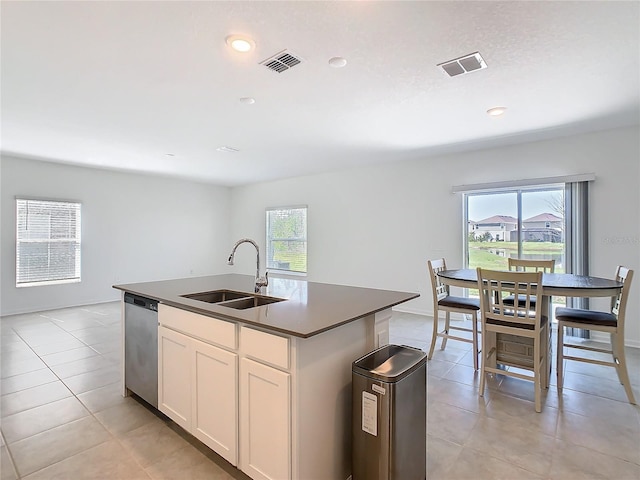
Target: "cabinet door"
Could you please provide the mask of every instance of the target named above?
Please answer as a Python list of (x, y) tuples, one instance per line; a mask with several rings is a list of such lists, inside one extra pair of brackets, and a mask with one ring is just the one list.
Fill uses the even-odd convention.
[(191, 341), (189, 337), (160, 326), (158, 334), (158, 398), (159, 410), (165, 414), (188, 432), (191, 427)]
[(287, 480), (291, 478), (290, 467), (291, 448), (290, 395), (290, 375), (286, 373), (251, 360), (244, 358), (241, 360), (240, 375), (240, 456), (241, 470), (256, 480)]
[(192, 434), (201, 441), (233, 465), (237, 465), (237, 355), (205, 343), (192, 339), (193, 345), (192, 384)]

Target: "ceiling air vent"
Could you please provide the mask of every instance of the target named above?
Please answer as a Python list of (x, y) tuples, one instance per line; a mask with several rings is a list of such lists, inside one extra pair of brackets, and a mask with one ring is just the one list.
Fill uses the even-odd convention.
[(451, 77), (472, 72), (478, 70), (487, 68), (487, 64), (481, 56), (479, 52), (477, 52), (436, 65), (441, 68), (447, 75)]
[(301, 59), (290, 52), (284, 50), (259, 63), (265, 66), (269, 69), (278, 73), (281, 73), (301, 63), (302, 61)]

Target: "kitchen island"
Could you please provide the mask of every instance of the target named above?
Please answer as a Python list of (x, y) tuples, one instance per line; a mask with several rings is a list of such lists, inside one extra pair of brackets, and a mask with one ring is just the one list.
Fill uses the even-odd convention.
[[(272, 278), (268, 287), (263, 287), (256, 298), (254, 291), (255, 277), (233, 274), (114, 286), (122, 291), (158, 301), (158, 409), (253, 479), (345, 480), (351, 473), (351, 362), (388, 341), (391, 307), (415, 298), (419, 294), (317, 283), (288, 278)], [(253, 298), (272, 303), (250, 306), (245, 300)]]

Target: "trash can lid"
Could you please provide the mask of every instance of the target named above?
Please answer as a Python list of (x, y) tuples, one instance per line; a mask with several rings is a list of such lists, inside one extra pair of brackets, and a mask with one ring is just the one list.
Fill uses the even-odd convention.
[(362, 375), (375, 378), (387, 382), (396, 382), (407, 375), (426, 362), (426, 353), (419, 349), (407, 346), (393, 345), (386, 345), (375, 350), (357, 360), (353, 364), (353, 371)]

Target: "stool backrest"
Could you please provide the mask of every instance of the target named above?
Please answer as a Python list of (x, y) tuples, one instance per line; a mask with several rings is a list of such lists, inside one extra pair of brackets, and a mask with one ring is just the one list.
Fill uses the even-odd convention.
[(617, 327), (620, 333), (624, 335), (624, 321), (628, 296), (634, 271), (623, 266), (618, 266), (616, 270), (615, 280), (622, 283), (623, 287), (617, 296), (612, 297), (611, 302), (611, 313), (617, 316), (618, 322)]
[(438, 273), (447, 269), (444, 257), (439, 259), (431, 260), (427, 260), (432, 287), (433, 299), (434, 305), (437, 305), (438, 301), (448, 296), (449, 294), (449, 287), (443, 283), (437, 275)]
[[(514, 328), (539, 329), (541, 324), (542, 301), (532, 301), (533, 297), (541, 298), (542, 292), (542, 271), (534, 272), (497, 271), (477, 268), (478, 288), (481, 293), (480, 297), (482, 320), (483, 325), (487, 322), (502, 322), (510, 324)], [(511, 295), (521, 299), (513, 304), (503, 304), (503, 298)]]
[(508, 269), (511, 271), (531, 271), (536, 272), (541, 271), (545, 273), (554, 273), (555, 265), (555, 260), (528, 260), (522, 259), (508, 258)]

